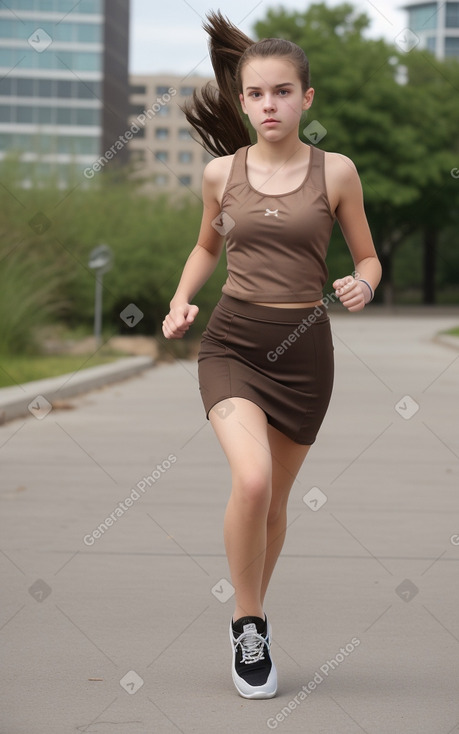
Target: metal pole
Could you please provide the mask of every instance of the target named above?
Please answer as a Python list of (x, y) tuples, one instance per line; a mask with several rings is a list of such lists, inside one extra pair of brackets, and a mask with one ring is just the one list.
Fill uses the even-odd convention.
[(101, 344), (101, 338), (102, 316), (102, 284), (103, 274), (96, 273), (95, 300), (94, 332), (96, 347), (97, 349)]

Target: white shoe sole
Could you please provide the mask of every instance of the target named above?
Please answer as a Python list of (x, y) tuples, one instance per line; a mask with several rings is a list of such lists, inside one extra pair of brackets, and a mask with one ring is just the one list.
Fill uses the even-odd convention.
[[(249, 699), (266, 699), (275, 697), (277, 692), (277, 673), (273, 660), (270, 673), (266, 682), (263, 686), (252, 687), (242, 678), (238, 675), (235, 669), (235, 663), (236, 651), (233, 639), (232, 623), (230, 622), (229, 634), (233, 652), (232, 657), (232, 676), (233, 682), (239, 694), (243, 697)], [(271, 641), (271, 626), (268, 620), (267, 625), (268, 636)]]

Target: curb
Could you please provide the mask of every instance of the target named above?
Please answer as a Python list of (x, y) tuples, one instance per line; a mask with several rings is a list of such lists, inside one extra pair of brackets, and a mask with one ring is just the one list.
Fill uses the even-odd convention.
[(107, 365), (101, 365), (85, 369), (51, 378), (30, 382), (15, 386), (0, 389), (0, 425), (13, 419), (31, 414), (41, 420), (52, 408), (53, 402), (72, 397), (99, 388), (108, 384), (129, 378), (140, 373), (154, 365), (154, 359), (150, 357), (138, 356), (120, 359)]
[(446, 334), (437, 334), (433, 339), (434, 342), (453, 349), (459, 350), (459, 337)]

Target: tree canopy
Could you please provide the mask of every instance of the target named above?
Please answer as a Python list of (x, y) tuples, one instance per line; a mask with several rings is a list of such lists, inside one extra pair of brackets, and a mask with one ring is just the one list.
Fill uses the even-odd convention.
[[(322, 148), (348, 155), (357, 166), (363, 185), (367, 214), (384, 268), (385, 300), (392, 301), (392, 254), (414, 232), (438, 232), (456, 221), (459, 208), (459, 182), (450, 173), (459, 163), (459, 138), (457, 134), (457, 121), (459, 117), (459, 60), (438, 61), (430, 52), (416, 48), (407, 52), (394, 36), (394, 44), (366, 38), (364, 34), (370, 23), (368, 16), (347, 3), (332, 8), (323, 3), (311, 5), (305, 12), (269, 9), (265, 20), (256, 23), (255, 30), (258, 38), (279, 36), (292, 41), (302, 47), (309, 59), (311, 70), (311, 83), (317, 93), (303, 129), (315, 119), (326, 129), (326, 135), (318, 143)], [(424, 272), (424, 281), (432, 276), (432, 272)]]

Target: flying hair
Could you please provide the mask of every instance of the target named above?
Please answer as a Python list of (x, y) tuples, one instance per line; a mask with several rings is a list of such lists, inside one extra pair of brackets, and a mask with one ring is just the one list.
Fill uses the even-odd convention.
[(234, 154), (238, 149), (251, 143), (250, 133), (244, 119), (239, 100), (239, 95), (242, 91), (242, 70), (251, 58), (286, 57), (294, 66), (302, 85), (303, 92), (310, 88), (309, 63), (303, 50), (291, 41), (275, 38), (269, 38), (254, 42), (219, 12), (210, 11), (203, 26), (209, 37), (209, 52), (217, 86), (213, 82), (209, 82), (198, 92), (194, 90), (192, 98), (181, 107), (189, 123), (198, 133), (201, 145), (213, 156), (217, 157)]

